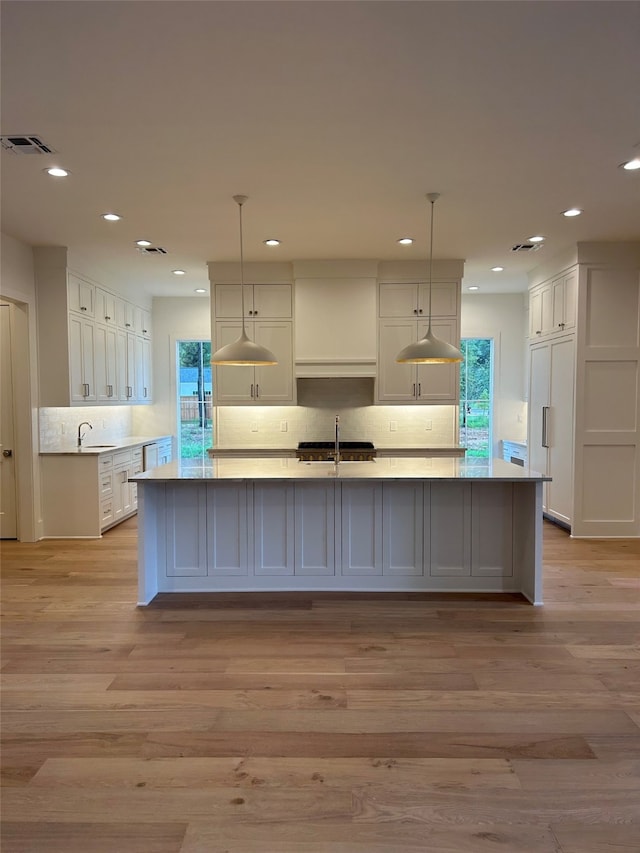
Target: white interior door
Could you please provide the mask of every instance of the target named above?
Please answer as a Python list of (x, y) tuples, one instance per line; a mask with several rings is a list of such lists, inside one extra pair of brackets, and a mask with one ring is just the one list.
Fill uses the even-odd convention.
[(0, 539), (17, 539), (16, 489), (14, 451), (13, 383), (11, 339), (11, 307), (3, 303), (0, 308), (0, 455)]

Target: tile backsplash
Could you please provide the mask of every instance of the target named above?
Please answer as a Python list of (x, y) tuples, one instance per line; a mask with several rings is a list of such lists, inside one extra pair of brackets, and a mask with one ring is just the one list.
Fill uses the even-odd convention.
[(299, 441), (331, 440), (334, 434), (335, 415), (340, 416), (340, 434), (342, 440), (371, 440), (377, 448), (396, 447), (452, 446), (456, 444), (457, 406), (387, 406), (373, 405), (372, 383), (366, 379), (314, 379), (298, 383), (298, 406), (265, 406), (255, 407), (239, 406), (219, 407), (216, 412), (214, 445), (221, 448), (236, 447), (295, 448)]
[(106, 443), (130, 436), (132, 432), (132, 406), (105, 407), (52, 407), (40, 408), (39, 415), (40, 450), (44, 452), (76, 445), (78, 426), (83, 420), (91, 423), (93, 428), (85, 439), (85, 443), (90, 444)]

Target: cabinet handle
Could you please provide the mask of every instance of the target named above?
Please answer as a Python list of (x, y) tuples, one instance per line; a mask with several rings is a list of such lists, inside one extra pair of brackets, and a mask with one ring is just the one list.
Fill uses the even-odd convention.
[(148, 332), (148, 330), (146, 329), (141, 330), (143, 331), (143, 334), (147, 334)]
[(417, 308), (414, 308), (413, 311), (413, 313), (417, 315), (418, 311)]
[(90, 394), (90, 388), (89, 383), (83, 383), (83, 396), (88, 397)]
[(146, 399), (147, 395), (147, 388), (145, 385), (144, 390), (144, 396)]
[(131, 327), (131, 323), (125, 323), (125, 325), (127, 328)]
[(256, 399), (259, 398), (259, 384), (256, 384), (255, 389), (256, 387)]
[(254, 316), (258, 315), (258, 310), (254, 310), (253, 313)]
[(132, 386), (126, 386), (127, 389), (126, 394), (127, 398), (130, 398), (132, 395)]
[(109, 315), (105, 315), (105, 320), (107, 321), (111, 320), (111, 317)]
[(254, 385), (252, 382), (251, 387), (250, 394), (251, 398), (254, 398)]
[(542, 406), (542, 446), (547, 448), (549, 447), (548, 440), (548, 417), (550, 406)]
[(419, 308), (421, 309), (418, 309), (418, 313), (421, 314), (423, 313), (423, 309)]
[(541, 335), (541, 330), (537, 330), (536, 333), (536, 335)]
[(558, 323), (558, 326), (562, 329), (564, 329), (565, 325), (565, 324), (563, 321), (562, 323)]
[(421, 395), (421, 383), (418, 383), (418, 392), (417, 396), (420, 397)]
[(413, 389), (412, 396), (415, 397), (416, 397), (416, 383), (413, 383)]
[(80, 310), (82, 311), (86, 311), (87, 310), (86, 306), (80, 306)]
[(113, 397), (113, 385), (109, 384), (107, 387), (107, 396), (109, 397)]

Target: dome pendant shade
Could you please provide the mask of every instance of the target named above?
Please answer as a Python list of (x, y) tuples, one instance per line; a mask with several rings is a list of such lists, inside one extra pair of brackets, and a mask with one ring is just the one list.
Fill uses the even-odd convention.
[(454, 346), (436, 337), (430, 328), (422, 339), (407, 346), (396, 356), (396, 363), (452, 363), (464, 361), (460, 351)]
[(215, 352), (210, 360), (213, 365), (235, 365), (239, 366), (250, 365), (260, 366), (277, 365), (277, 359), (271, 351), (250, 340), (243, 327), (241, 335), (233, 342), (222, 347)]
[(420, 340), (409, 345), (402, 349), (395, 359), (397, 363), (421, 364), (426, 363), (436, 364), (441, 363), (453, 363), (462, 362), (464, 358), (460, 350), (454, 346), (436, 337), (431, 330), (431, 321), (433, 246), (434, 203), (439, 197), (439, 193), (428, 193), (427, 197), (431, 206), (430, 233), (429, 278), (428, 328), (425, 336)]
[(232, 198), (238, 204), (239, 212), (240, 242), (240, 283), (242, 328), (240, 336), (233, 342), (218, 349), (212, 356), (210, 361), (211, 365), (258, 366), (269, 366), (278, 364), (276, 356), (268, 349), (250, 340), (246, 333), (245, 324), (244, 290), (243, 249), (242, 205), (248, 200), (245, 195), (237, 195)]

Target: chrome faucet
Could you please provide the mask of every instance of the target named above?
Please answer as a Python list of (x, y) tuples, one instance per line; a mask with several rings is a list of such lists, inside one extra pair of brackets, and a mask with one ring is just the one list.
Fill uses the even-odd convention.
[(85, 434), (81, 432), (83, 426), (87, 425), (90, 429), (94, 429), (93, 428), (91, 423), (85, 421), (80, 423), (78, 427), (78, 431), (77, 444), (78, 448), (82, 448), (82, 441)]
[(340, 461), (339, 440), (339, 416), (336, 416), (335, 421), (335, 440), (334, 461), (337, 465)]

